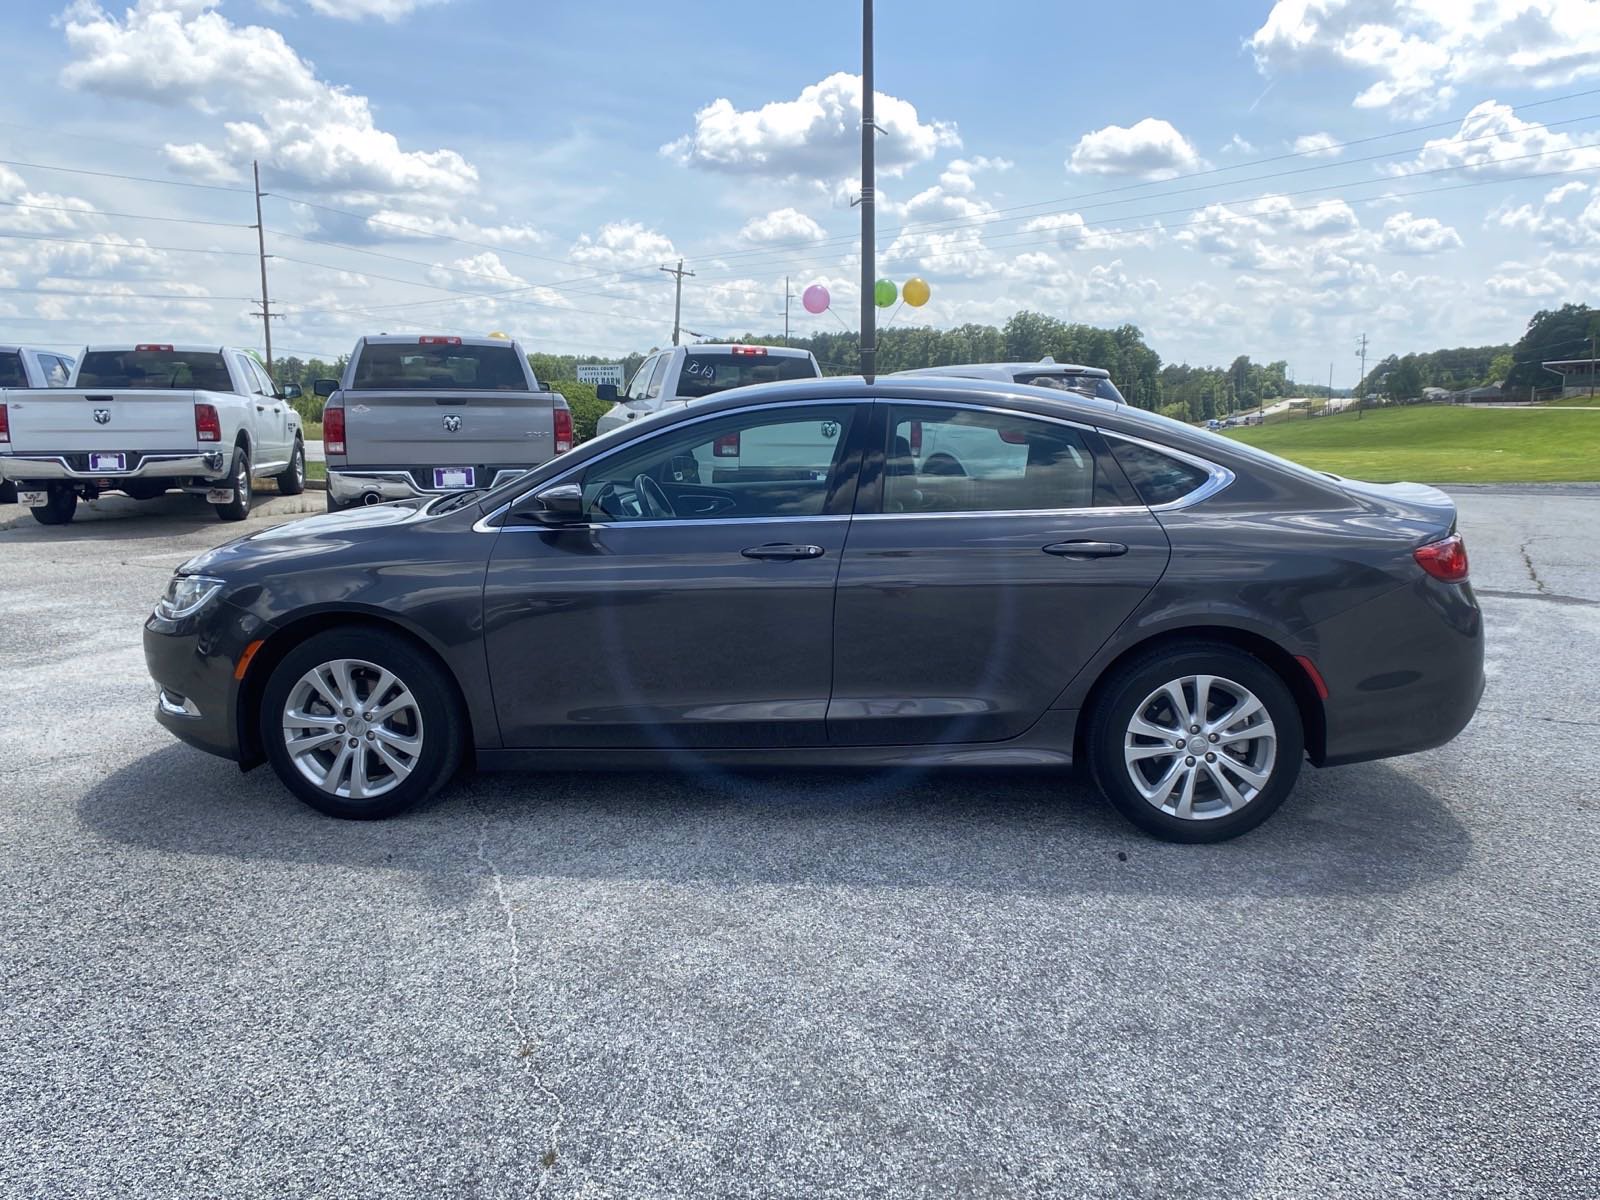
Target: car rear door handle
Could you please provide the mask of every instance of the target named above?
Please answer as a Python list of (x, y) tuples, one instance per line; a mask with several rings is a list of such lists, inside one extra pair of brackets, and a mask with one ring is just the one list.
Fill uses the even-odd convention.
[(770, 543), (747, 548), (740, 552), (744, 557), (761, 560), (779, 560), (812, 559), (820, 557), (825, 553), (822, 546), (781, 543)]
[(1127, 552), (1128, 547), (1121, 543), (1094, 541), (1065, 541), (1042, 547), (1044, 552), (1055, 556), (1071, 558), (1101, 558), (1121, 556)]

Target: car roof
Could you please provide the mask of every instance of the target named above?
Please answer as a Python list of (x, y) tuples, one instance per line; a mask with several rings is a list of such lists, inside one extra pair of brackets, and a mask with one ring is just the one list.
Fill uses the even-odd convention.
[(736, 347), (764, 349), (769, 356), (789, 357), (812, 357), (811, 352), (803, 348), (773, 346), (750, 343), (698, 343), (682, 347), (688, 354), (711, 353), (732, 353)]
[(29, 344), (0, 344), (0, 353), (16, 353), (26, 351), (36, 353), (43, 353), (71, 359), (75, 359), (77, 355), (76, 351), (69, 352), (51, 347)]
[(943, 375), (970, 378), (991, 378), (1011, 380), (1018, 374), (1025, 373), (1038, 375), (1051, 374), (1083, 376), (1110, 379), (1110, 373), (1104, 369), (1078, 364), (1057, 363), (1052, 361), (957, 364), (905, 370), (894, 374), (924, 376)]
[(450, 338), (464, 346), (493, 347), (500, 346), (509, 347), (521, 344), (515, 339), (494, 337), (483, 335), (429, 334), (381, 334), (379, 335), (363, 335), (359, 340), (361, 344), (398, 344), (421, 345), (424, 338)]
[(222, 353), (235, 348), (215, 344), (203, 345), (160, 342), (151, 340), (134, 343), (123, 343), (91, 345), (86, 347), (84, 353), (125, 353), (136, 350), (138, 346), (157, 345), (170, 348), (171, 352), (188, 354), (199, 353)]

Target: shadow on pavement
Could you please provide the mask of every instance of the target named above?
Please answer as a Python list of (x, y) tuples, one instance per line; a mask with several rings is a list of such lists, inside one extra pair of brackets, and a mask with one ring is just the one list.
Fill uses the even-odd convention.
[(1152, 840), (1130, 826), (1082, 780), (1057, 774), (1001, 772), (874, 772), (822, 770), (728, 774), (716, 771), (464, 776), (432, 803), (390, 822), (360, 823), (326, 819), (290, 796), (266, 767), (242, 776), (231, 764), (176, 744), (146, 756), (106, 778), (79, 800), (79, 817), (92, 831), (121, 843), (176, 854), (418, 873), (424, 886), (446, 899), (487, 885), (474, 857), (482, 835), (503, 876), (714, 886), (948, 887), (1017, 894), (1131, 894), (1185, 897), (1360, 896), (1401, 892), (1458, 873), (1470, 855), (1470, 836), (1437, 796), (1391, 765), (1365, 764), (1321, 773), (1308, 766), (1292, 799), (1265, 825), (1241, 839), (1215, 846), (1176, 846)]

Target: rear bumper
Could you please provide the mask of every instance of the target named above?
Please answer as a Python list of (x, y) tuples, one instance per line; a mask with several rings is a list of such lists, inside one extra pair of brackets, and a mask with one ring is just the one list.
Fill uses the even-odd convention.
[(1436, 747), (1452, 740), (1471, 721), (1485, 688), (1483, 621), (1469, 585), (1451, 585), (1424, 578), (1315, 627), (1318, 645), (1311, 654), (1327, 683), (1329, 698), (1325, 701), (1326, 751), (1319, 765), (1328, 766), (1408, 754)]
[(193, 477), (215, 479), (225, 477), (228, 465), (221, 450), (207, 452), (185, 451), (161, 452), (127, 452), (134, 465), (121, 472), (92, 471), (88, 469), (88, 452), (0, 454), (0, 479), (18, 482), (93, 482), (107, 480), (183, 478)]
[[(419, 472), (431, 471), (430, 467), (369, 469), (361, 468), (336, 468), (329, 466), (327, 473), (328, 491), (334, 501), (343, 504), (358, 502), (368, 495), (375, 495), (379, 501), (401, 500), (446, 494), (457, 489), (423, 487), (418, 482)], [(536, 464), (525, 466), (504, 466), (476, 467), (478, 487), (496, 486), (507, 479), (523, 473)]]

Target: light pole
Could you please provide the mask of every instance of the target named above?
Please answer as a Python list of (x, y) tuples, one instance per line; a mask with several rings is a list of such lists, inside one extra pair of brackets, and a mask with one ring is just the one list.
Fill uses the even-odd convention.
[(873, 381), (875, 373), (875, 298), (874, 294), (875, 258), (875, 137), (873, 50), (873, 0), (863, 0), (862, 138), (861, 155), (862, 165), (861, 192), (861, 309), (860, 362), (862, 373), (868, 383)]

